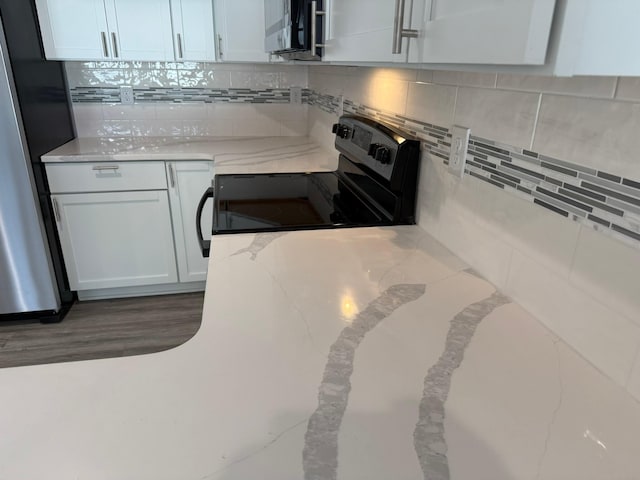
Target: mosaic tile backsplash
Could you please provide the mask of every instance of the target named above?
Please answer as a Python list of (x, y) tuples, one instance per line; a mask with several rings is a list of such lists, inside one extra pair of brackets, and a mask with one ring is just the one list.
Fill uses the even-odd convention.
[[(533, 203), (554, 213), (589, 226), (594, 229), (615, 237), (629, 244), (640, 247), (640, 181), (543, 155), (536, 152), (476, 136), (472, 133), (467, 154), (466, 174)], [(424, 122), (401, 115), (387, 113), (344, 99), (344, 112), (368, 116), (401, 128), (418, 137), (423, 143), (424, 150), (448, 164), (451, 134), (449, 128)], [(340, 99), (333, 96), (311, 91), (308, 98), (310, 104), (328, 113), (339, 114)]]

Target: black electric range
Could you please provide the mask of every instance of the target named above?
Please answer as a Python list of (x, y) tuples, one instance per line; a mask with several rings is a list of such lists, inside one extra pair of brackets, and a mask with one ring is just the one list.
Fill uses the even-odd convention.
[(415, 208), (418, 177), (420, 142), (393, 128), (364, 117), (342, 116), (332, 129), (336, 135), (335, 146), (339, 153), (339, 168), (333, 172), (258, 174), (223, 174), (214, 176), (213, 187), (207, 190), (200, 201), (196, 221), (199, 242), (205, 257), (209, 254), (210, 242), (204, 239), (200, 227), (203, 208), (209, 197), (214, 199), (212, 234), (222, 234), (329, 228), (383, 226), (415, 223)]

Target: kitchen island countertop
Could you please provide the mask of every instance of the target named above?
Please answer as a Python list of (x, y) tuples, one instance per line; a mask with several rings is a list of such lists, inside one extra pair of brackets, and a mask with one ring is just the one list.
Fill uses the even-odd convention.
[(0, 370), (0, 479), (261, 480), (380, 479), (595, 480), (640, 478), (636, 436), (640, 428), (640, 404), (590, 365), (543, 326), (418, 227), (406, 226), (213, 236), (202, 325), (193, 338), (175, 349), (150, 355), (6, 369)]
[(99, 138), (77, 138), (42, 156), (43, 163), (78, 162), (115, 162), (159, 160), (164, 161), (182, 161), (197, 160), (214, 161), (216, 173), (265, 173), (323, 171), (333, 171), (337, 166), (337, 152), (323, 149), (309, 137), (132, 137), (114, 138), (103, 137)]

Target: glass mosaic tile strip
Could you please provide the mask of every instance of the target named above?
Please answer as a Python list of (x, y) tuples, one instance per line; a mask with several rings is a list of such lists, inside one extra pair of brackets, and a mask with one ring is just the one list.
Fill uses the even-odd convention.
[[(551, 157), (523, 148), (472, 135), (468, 147), (466, 174), (548, 210), (607, 234), (640, 248), (640, 181), (621, 177), (613, 173)], [(364, 115), (415, 133), (422, 142), (424, 151), (448, 164), (451, 135), (448, 128), (380, 110), (345, 99), (344, 104), (345, 113)], [(335, 97), (310, 91), (309, 104), (338, 115), (338, 103)]]

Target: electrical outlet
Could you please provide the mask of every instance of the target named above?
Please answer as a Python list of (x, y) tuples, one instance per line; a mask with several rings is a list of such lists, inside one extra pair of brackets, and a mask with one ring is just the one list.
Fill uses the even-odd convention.
[(458, 177), (463, 178), (465, 169), (468, 146), (470, 134), (470, 128), (453, 125), (452, 130), (451, 147), (449, 161), (449, 172)]
[(123, 104), (130, 105), (134, 103), (134, 98), (133, 87), (131, 86), (121, 86), (120, 89), (120, 94), (121, 104)]
[(296, 105), (301, 105), (302, 103), (302, 88), (300, 87), (290, 87), (290, 103)]

